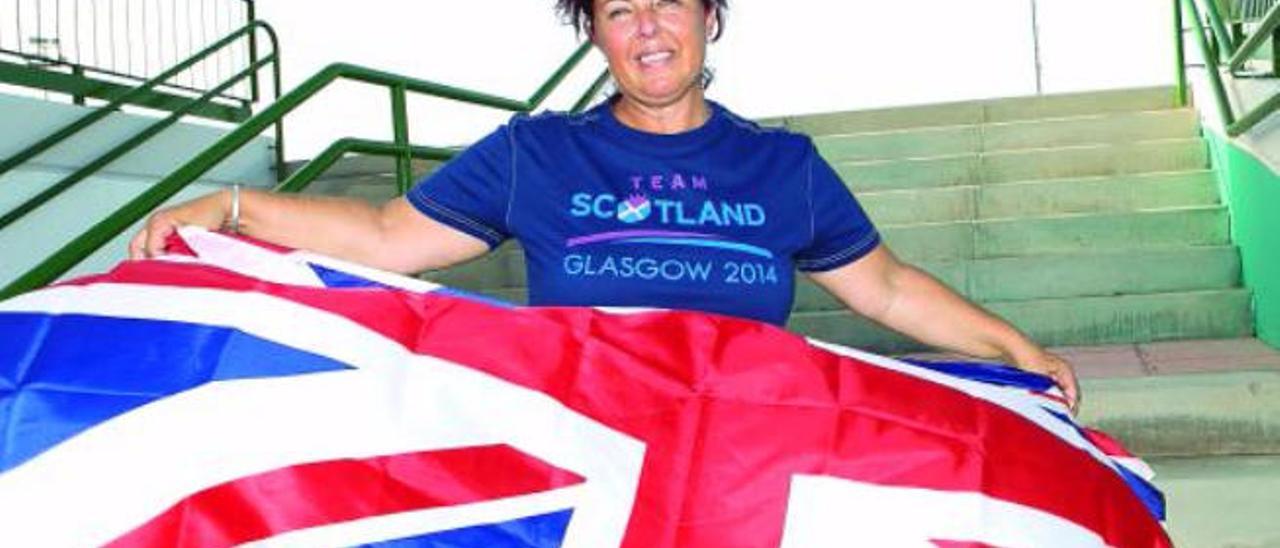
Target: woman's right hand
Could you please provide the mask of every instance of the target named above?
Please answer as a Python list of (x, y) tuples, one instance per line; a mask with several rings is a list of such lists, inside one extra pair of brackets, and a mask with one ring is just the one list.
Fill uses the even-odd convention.
[(230, 191), (223, 190), (170, 207), (158, 210), (149, 217), (141, 231), (133, 237), (129, 246), (129, 258), (135, 260), (155, 257), (163, 253), (166, 240), (182, 226), (193, 225), (215, 230), (223, 226), (229, 209)]

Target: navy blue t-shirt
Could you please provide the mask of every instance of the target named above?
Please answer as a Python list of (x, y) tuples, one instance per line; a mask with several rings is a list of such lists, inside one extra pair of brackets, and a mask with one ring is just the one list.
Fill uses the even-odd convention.
[(645, 133), (620, 124), (607, 104), (577, 115), (551, 113), (534, 116), (518, 115), (414, 187), (406, 197), (421, 213), (496, 247), (509, 237), (517, 238), (525, 250), (530, 305), (655, 307), (705, 311), (784, 324), (794, 297), (794, 271), (825, 271), (856, 261), (879, 244), (879, 235), (860, 206), (806, 136), (760, 127), (711, 102), (712, 116), (698, 129), (671, 135)]

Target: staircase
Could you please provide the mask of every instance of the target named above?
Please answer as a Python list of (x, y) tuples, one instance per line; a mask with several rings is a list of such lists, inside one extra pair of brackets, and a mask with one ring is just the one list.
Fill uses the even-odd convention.
[[(204, 149), (227, 132), (221, 128), (181, 122), (164, 130), (150, 141), (102, 169), (0, 231), (0, 288), (11, 282), (149, 188), (199, 150)], [(115, 112), (97, 124), (0, 176), (0, 214), (9, 212), (156, 121), (151, 115)], [(90, 112), (89, 108), (0, 93), (0, 115), (5, 122), (0, 131), (0, 158), (6, 158)], [(168, 201), (176, 204), (237, 182), (263, 187), (273, 182), (271, 140), (260, 137)], [(66, 275), (71, 277), (105, 271), (127, 256), (127, 243), (140, 226), (141, 221), (78, 264)]]
[[(1170, 89), (1154, 88), (790, 117), (765, 122), (812, 135), (818, 148), (855, 192), (895, 253), (1014, 323), (1043, 344), (1054, 346), (1244, 337), (1252, 333), (1248, 291), (1241, 287), (1238, 253), (1229, 241), (1227, 212), (1220, 200), (1193, 109), (1173, 107)], [(920, 345), (858, 319), (812, 283), (799, 283), (790, 328), (813, 337), (883, 353), (922, 351)], [(428, 276), (442, 283), (520, 302), (524, 297), (523, 259), (517, 246), (509, 245), (480, 261)]]

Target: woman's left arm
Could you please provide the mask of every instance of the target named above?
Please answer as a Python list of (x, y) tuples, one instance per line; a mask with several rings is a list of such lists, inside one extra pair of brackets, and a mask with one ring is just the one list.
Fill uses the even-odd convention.
[(980, 358), (1003, 360), (1023, 369), (1048, 375), (1061, 387), (1072, 410), (1076, 409), (1080, 397), (1076, 377), (1070, 364), (1045, 350), (1007, 322), (971, 302), (925, 272), (901, 262), (882, 244), (868, 254), (850, 264), (827, 271), (809, 273), (812, 279), (858, 314), (928, 345)]

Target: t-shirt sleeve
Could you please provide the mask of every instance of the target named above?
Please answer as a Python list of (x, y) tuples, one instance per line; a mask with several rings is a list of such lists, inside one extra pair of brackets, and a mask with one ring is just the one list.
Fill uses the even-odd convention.
[(484, 241), (493, 249), (510, 236), (507, 220), (511, 198), (513, 150), (510, 125), (505, 125), (472, 145), (413, 187), (405, 197), (419, 211), (432, 219)]
[(859, 203), (832, 167), (810, 146), (808, 167), (811, 241), (808, 246), (800, 250), (795, 257), (796, 268), (806, 272), (827, 271), (852, 263), (873, 250), (880, 242), (880, 235)]

